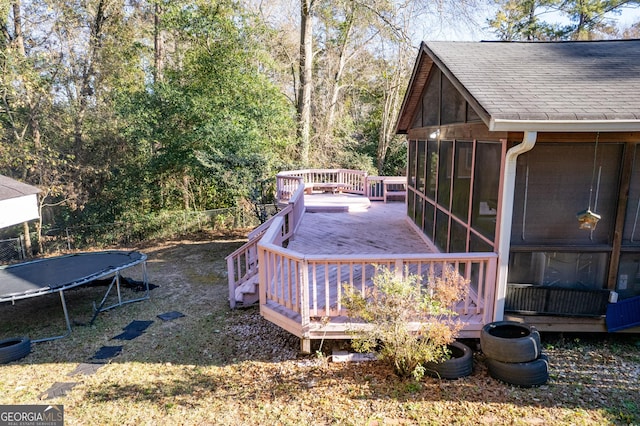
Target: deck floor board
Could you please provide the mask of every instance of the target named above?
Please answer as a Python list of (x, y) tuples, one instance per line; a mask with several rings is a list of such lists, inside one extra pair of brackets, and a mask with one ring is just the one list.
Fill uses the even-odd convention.
[[(324, 212), (305, 213), (293, 240), (289, 244), (288, 248), (300, 253), (317, 255), (378, 254), (431, 253), (433, 251), (423, 238), (416, 233), (407, 222), (406, 215), (406, 204), (401, 202), (371, 202), (370, 208), (362, 211)], [(313, 204), (314, 197), (322, 198), (331, 197), (337, 200), (342, 194), (326, 194), (322, 195), (305, 195), (305, 203)], [(350, 201), (348, 197), (343, 197), (346, 202)]]

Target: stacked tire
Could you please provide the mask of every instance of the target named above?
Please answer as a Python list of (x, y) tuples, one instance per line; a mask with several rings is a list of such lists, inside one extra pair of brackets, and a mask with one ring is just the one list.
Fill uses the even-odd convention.
[(0, 364), (4, 364), (23, 358), (31, 352), (31, 340), (27, 337), (16, 337), (0, 340)]
[(451, 380), (468, 376), (472, 374), (473, 368), (473, 354), (471, 349), (466, 345), (457, 341), (455, 341), (448, 345), (451, 356), (451, 358), (439, 363), (429, 362), (424, 365), (427, 375), (438, 378)]
[(485, 362), (490, 376), (506, 383), (524, 387), (540, 386), (546, 383), (549, 377), (547, 356), (543, 354), (539, 332), (533, 327), (526, 324), (510, 321), (500, 321), (486, 324), (481, 331), (480, 340), (481, 349), (486, 358)]

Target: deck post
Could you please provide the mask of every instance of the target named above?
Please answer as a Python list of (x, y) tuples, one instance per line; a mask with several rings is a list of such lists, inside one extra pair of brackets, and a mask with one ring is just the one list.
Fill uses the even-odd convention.
[(307, 259), (303, 258), (300, 264), (299, 273), (297, 278), (299, 285), (299, 309), (301, 320), (301, 328), (302, 332), (301, 343), (301, 352), (307, 354), (311, 353), (311, 340), (307, 337), (309, 333), (310, 323), (309, 275), (309, 267)]
[(266, 250), (258, 244), (257, 250), (258, 254), (258, 265), (261, 265), (258, 269), (259, 279), (258, 284), (259, 298), (259, 302), (260, 306), (266, 305), (267, 299), (267, 280), (269, 276), (268, 271), (270, 267), (267, 262), (267, 257)]
[(230, 308), (233, 309), (236, 307), (235, 292), (235, 267), (234, 260), (232, 257), (228, 257), (227, 260), (228, 282), (229, 300)]
[(311, 339), (306, 338), (302, 338), (300, 339), (301, 345), (301, 349), (300, 349), (302, 354), (310, 354), (311, 352)]
[(488, 285), (491, 283), (495, 283), (497, 275), (497, 265), (498, 261), (497, 258), (491, 258), (487, 263), (485, 274), (485, 296), (484, 301), (483, 324), (487, 324), (496, 320), (494, 311), (495, 307), (493, 302), (495, 299), (495, 286)]

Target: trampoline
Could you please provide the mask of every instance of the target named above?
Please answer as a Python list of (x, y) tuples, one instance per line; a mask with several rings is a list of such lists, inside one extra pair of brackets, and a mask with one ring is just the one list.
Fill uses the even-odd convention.
[[(31, 341), (36, 342), (58, 339), (68, 336), (71, 332), (71, 326), (64, 293), (67, 290), (91, 283), (94, 281), (112, 276), (105, 293), (99, 305), (94, 307), (94, 319), (99, 313), (125, 304), (149, 299), (149, 287), (146, 270), (146, 255), (136, 251), (104, 251), (73, 254), (36, 260), (17, 264), (0, 267), (0, 302), (12, 302), (58, 292), (60, 297), (67, 328), (66, 333), (62, 335), (43, 338)], [(139, 264), (142, 269), (142, 283), (144, 294), (140, 297), (124, 300), (121, 291), (121, 271), (131, 268)], [(111, 305), (105, 306), (109, 296), (115, 287), (117, 301)]]

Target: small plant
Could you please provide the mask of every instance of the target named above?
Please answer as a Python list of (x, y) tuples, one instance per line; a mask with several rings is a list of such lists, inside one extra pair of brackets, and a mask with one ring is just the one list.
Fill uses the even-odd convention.
[(230, 217), (226, 214), (222, 213), (217, 215), (214, 218), (214, 229), (217, 230), (225, 230), (229, 228)]
[(318, 349), (315, 353), (317, 361), (320, 366), (325, 367), (328, 365), (329, 357), (326, 356), (322, 350), (327, 331), (326, 327), (330, 320), (330, 317), (326, 316), (321, 318), (321, 322), (322, 326), (325, 330)]
[(421, 276), (407, 273), (403, 278), (387, 268), (379, 268), (373, 280), (373, 286), (363, 293), (348, 285), (344, 285), (345, 297), (345, 304), (349, 317), (370, 323), (372, 327), (357, 334), (352, 343), (354, 349), (359, 352), (377, 352), (379, 359), (391, 365), (398, 376), (405, 377), (412, 376), (419, 380), (425, 374), (424, 363), (445, 361), (449, 356), (447, 345), (453, 342), (462, 325), (456, 318), (457, 314), (454, 309), (456, 303), (465, 297), (469, 287), (469, 281), (465, 279), (449, 265), (445, 265), (439, 273), (430, 273), (426, 283), (422, 283)]

